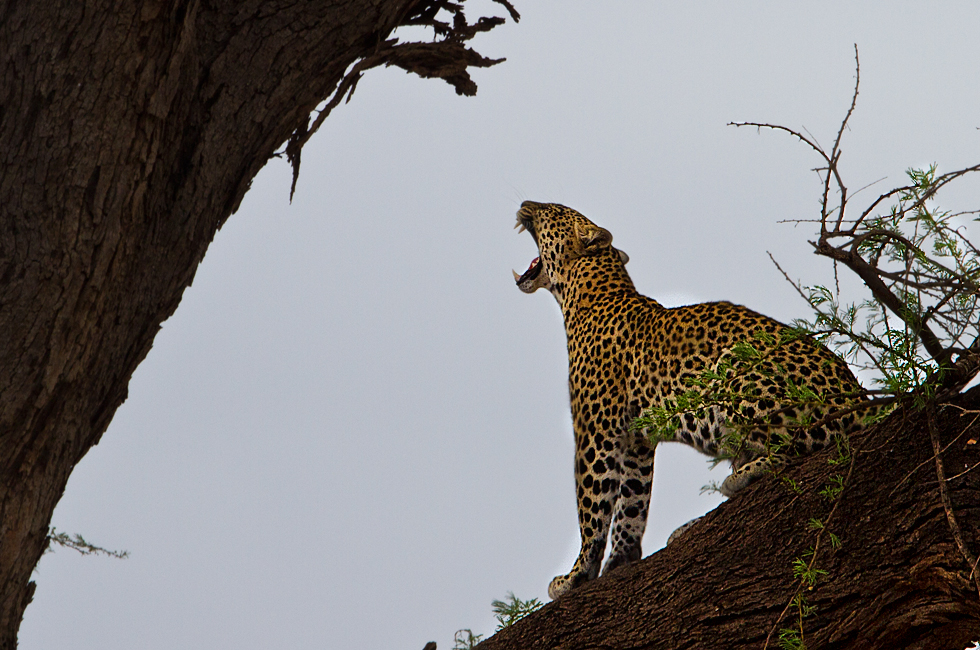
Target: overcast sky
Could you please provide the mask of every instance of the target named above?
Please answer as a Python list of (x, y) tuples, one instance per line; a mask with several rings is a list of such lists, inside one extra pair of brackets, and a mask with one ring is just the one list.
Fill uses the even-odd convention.
[[(522, 295), (511, 278), (536, 255), (532, 239), (511, 229), (521, 200), (556, 201), (576, 208), (612, 232), (639, 290), (669, 305), (727, 298), (783, 320), (807, 315), (806, 306), (772, 266), (767, 250), (804, 283), (828, 282), (830, 266), (810, 253), (811, 228), (776, 223), (818, 214), (817, 157), (787, 136), (725, 126), (729, 121), (754, 120), (804, 128), (829, 147), (854, 89), (854, 43), (861, 49), (861, 94), (843, 146), (843, 170), (852, 190), (887, 176), (874, 193), (903, 183), (905, 168), (937, 162), (947, 170), (980, 162), (980, 4), (973, 2), (536, 2), (516, 1), (523, 18), (477, 38), (476, 50), (507, 62), (475, 73), (477, 97), (458, 98), (449, 86), (392, 69), (371, 71), (307, 146), (295, 199), (288, 204), (290, 172), (284, 161), (271, 161), (213, 243), (175, 315), (165, 323), (102, 441), (77, 467), (52, 521), (56, 528), (132, 554), (128, 560), (82, 557), (63, 548), (44, 556), (35, 574), (38, 589), (21, 628), (21, 649), (338, 648), (421, 650), (430, 639), (449, 650), (455, 630), (494, 631), (490, 602), (507, 594), (545, 599), (549, 580), (570, 568), (578, 547), (564, 333), (559, 310), (549, 294)], [(726, 474), (689, 449), (669, 444), (659, 449), (645, 553), (657, 551), (674, 528), (716, 506), (720, 498), (698, 490)], [(942, 205), (978, 208), (980, 184), (965, 180)]]

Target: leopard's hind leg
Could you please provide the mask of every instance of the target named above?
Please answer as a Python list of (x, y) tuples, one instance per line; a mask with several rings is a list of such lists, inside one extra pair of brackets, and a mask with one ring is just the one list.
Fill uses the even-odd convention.
[(638, 560), (642, 557), (642, 540), (646, 525), (650, 502), (654, 459), (654, 449), (638, 436), (631, 445), (627, 446), (623, 456), (620, 490), (614, 513), (614, 521), (611, 532), (611, 547), (609, 556), (603, 568), (603, 573)]

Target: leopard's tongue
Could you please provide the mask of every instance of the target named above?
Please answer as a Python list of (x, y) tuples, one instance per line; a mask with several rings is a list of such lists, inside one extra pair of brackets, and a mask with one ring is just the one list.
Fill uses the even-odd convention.
[(539, 256), (532, 260), (528, 269), (523, 273), (525, 274), (519, 276), (515, 270), (513, 273), (516, 283), (521, 284), (522, 282), (534, 280), (540, 272), (542, 267)]

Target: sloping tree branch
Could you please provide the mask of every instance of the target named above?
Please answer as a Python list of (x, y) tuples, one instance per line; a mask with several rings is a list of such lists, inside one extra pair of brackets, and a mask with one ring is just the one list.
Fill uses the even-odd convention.
[[(852, 438), (853, 452), (840, 495), (830, 500), (819, 494), (842, 470), (829, 463), (835, 453), (821, 452), (785, 472), (802, 490), (796, 493), (776, 477), (756, 483), (708, 514), (677, 541), (640, 562), (583, 585), (478, 645), (481, 650), (589, 649), (674, 650), (714, 648), (757, 650), (777, 647), (780, 631), (796, 623), (786, 617), (791, 599), (802, 593), (811, 609), (803, 621), (805, 647), (826, 650), (929, 650), (968, 647), (980, 631), (980, 603), (971, 567), (950, 534), (945, 499), (960, 524), (960, 539), (966, 549), (980, 550), (980, 410), (980, 389), (975, 389), (935, 413), (942, 464), (959, 471), (940, 486), (933, 472), (935, 457), (926, 411), (902, 410)], [(800, 587), (796, 569), (814, 557), (813, 584)]]

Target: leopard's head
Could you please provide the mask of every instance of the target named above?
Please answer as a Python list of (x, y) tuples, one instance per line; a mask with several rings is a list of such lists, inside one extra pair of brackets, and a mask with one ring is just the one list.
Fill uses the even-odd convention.
[(524, 293), (532, 293), (540, 288), (548, 289), (562, 304), (562, 291), (573, 263), (581, 258), (603, 255), (611, 251), (618, 255), (624, 265), (629, 259), (625, 253), (612, 247), (612, 235), (575, 210), (559, 204), (549, 204), (524, 201), (518, 211), (516, 228), (521, 232), (528, 230), (538, 247), (539, 253), (523, 275), (513, 274), (518, 287)]

